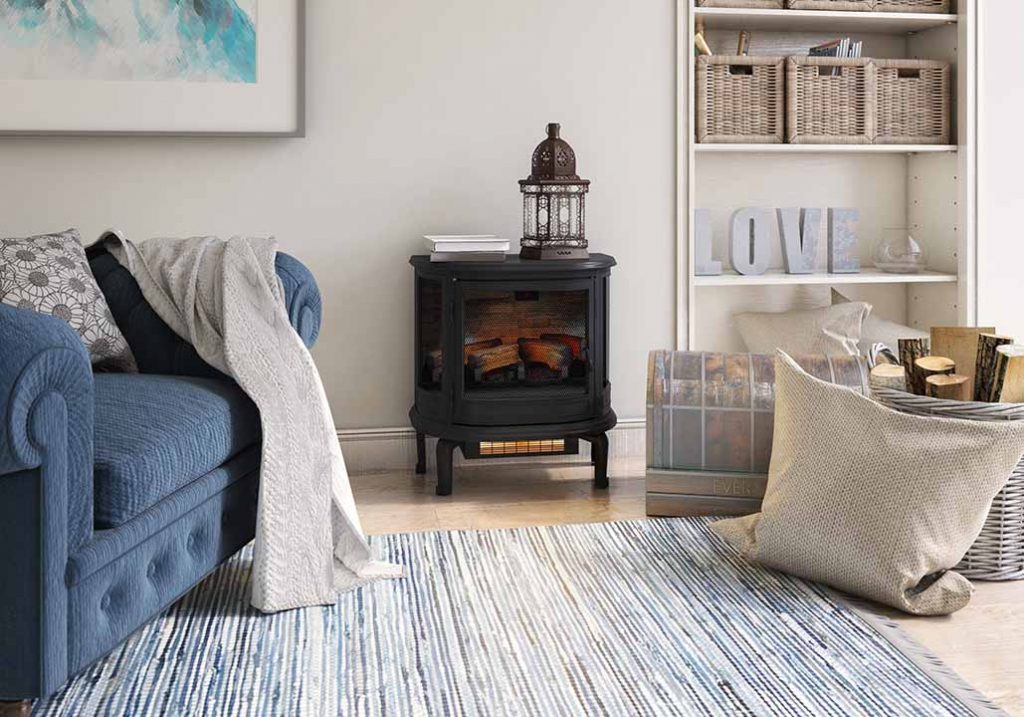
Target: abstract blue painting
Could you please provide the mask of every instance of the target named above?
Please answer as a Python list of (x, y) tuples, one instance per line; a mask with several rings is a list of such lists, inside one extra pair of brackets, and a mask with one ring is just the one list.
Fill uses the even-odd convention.
[(257, 0), (0, 0), (0, 80), (61, 80), (257, 83)]

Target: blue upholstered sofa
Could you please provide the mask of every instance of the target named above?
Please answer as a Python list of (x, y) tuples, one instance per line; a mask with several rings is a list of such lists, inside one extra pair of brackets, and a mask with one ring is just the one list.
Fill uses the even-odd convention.
[[(0, 701), (18, 701), (49, 695), (156, 615), (254, 537), (261, 436), (258, 410), (234, 383), (201, 360), (190, 345), (178, 338), (145, 302), (133, 277), (104, 250), (90, 250), (90, 265), (140, 367), (140, 374), (93, 374), (86, 351), (75, 332), (59, 319), (0, 304), (0, 609)], [(290, 320), (308, 347), (320, 331), (320, 294), (311, 273), (296, 259), (279, 253), (276, 268), (284, 288)]]

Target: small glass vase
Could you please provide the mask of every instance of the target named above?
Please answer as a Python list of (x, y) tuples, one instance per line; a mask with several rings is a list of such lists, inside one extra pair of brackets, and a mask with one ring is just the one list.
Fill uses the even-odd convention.
[(883, 236), (874, 249), (873, 260), (876, 268), (884, 272), (900, 274), (916, 274), (922, 272), (926, 267), (926, 258), (921, 247), (915, 239), (911, 236), (906, 228), (888, 228), (883, 230)]

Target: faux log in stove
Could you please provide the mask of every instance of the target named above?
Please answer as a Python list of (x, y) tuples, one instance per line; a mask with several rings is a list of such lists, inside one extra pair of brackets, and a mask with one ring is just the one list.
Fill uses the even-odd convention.
[(580, 438), (591, 443), (596, 487), (607, 488), (608, 439), (606, 433), (617, 421), (611, 407), (608, 374), (608, 282), (614, 258), (592, 253), (588, 258), (545, 262), (510, 257), (498, 263), (431, 262), (428, 256), (413, 256), (410, 261), (415, 269), (415, 403), (409, 415), (417, 434), (417, 473), (426, 473), (425, 436), (437, 436), (437, 495), (451, 494), (453, 453), (457, 446), (470, 459), (491, 455), (575, 453)]

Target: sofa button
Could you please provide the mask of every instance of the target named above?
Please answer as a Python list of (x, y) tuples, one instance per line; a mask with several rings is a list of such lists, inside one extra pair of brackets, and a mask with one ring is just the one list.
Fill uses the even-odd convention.
[(109, 593), (105, 593), (102, 597), (100, 601), (100, 608), (102, 612), (107, 612), (110, 606), (111, 598)]
[(151, 562), (147, 568), (147, 578), (153, 579), (157, 571), (156, 562)]

